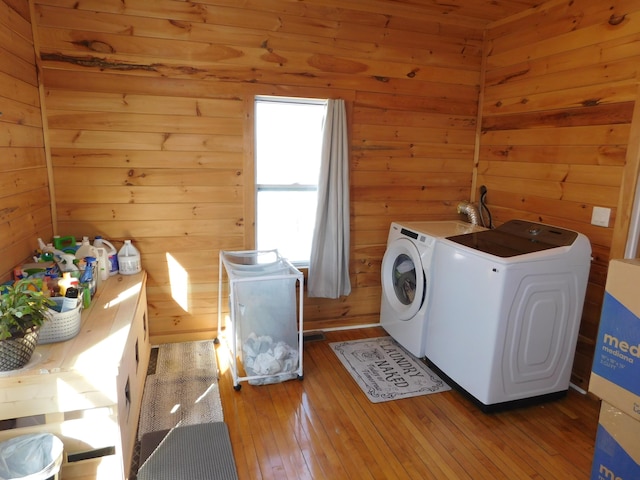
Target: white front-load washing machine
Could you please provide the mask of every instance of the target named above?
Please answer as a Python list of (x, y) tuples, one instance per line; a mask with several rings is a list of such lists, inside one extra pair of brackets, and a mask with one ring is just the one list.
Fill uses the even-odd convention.
[(434, 282), (426, 333), (425, 356), (428, 364), (451, 385), (466, 393), (486, 412), (558, 398), (568, 391), (591, 261), (591, 245), (584, 235), (570, 230), (522, 220), (512, 220), (493, 230), (448, 237), (437, 242), (433, 263), (433, 273), (438, 280)]
[(386, 251), (383, 258), (381, 271), (382, 293), (380, 323), (390, 336), (415, 356), (419, 358), (424, 356), (424, 336), (428, 302), (432, 280), (431, 273), (431, 264), (436, 241), (440, 238), (483, 230), (484, 228), (460, 221), (432, 221), (430, 222), (420, 222), (392, 223), (389, 232)]

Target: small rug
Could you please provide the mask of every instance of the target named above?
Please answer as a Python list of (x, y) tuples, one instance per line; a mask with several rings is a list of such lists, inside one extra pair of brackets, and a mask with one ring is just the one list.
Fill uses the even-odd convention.
[(153, 443), (159, 442), (158, 446), (154, 446), (138, 472), (138, 480), (174, 480), (178, 479), (201, 480), (237, 480), (238, 476), (227, 426), (222, 422), (212, 423), (180, 427), (156, 434), (146, 435), (143, 439), (143, 445), (150, 436), (160, 437), (152, 439)]
[(213, 340), (187, 342), (163, 344), (159, 346), (156, 370), (155, 374), (176, 373), (185, 373), (200, 370), (211, 372), (218, 376), (217, 364), (215, 357), (215, 345)]
[(158, 362), (155, 373), (146, 377), (138, 430), (138, 440), (147, 433), (169, 429), (180, 426), (223, 421), (223, 413), (219, 390), (217, 365), (212, 342), (186, 342), (181, 344), (172, 344), (160, 345), (158, 352)]
[(449, 386), (444, 382), (422, 362), (408, 352), (391, 337), (387, 336), (359, 340), (330, 343), (331, 348), (371, 402), (376, 403), (430, 394), (450, 390)]

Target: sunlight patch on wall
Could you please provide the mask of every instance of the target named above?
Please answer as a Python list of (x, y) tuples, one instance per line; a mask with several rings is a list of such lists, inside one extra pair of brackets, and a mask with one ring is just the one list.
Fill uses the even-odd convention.
[(189, 312), (189, 302), (188, 298), (189, 282), (189, 275), (182, 265), (167, 251), (166, 256), (170, 281), (171, 295), (173, 299), (185, 312)]

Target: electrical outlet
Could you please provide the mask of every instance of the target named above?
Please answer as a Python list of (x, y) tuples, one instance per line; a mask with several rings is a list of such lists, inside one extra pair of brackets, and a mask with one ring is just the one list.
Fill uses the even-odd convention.
[(600, 207), (593, 207), (591, 222), (591, 224), (604, 227), (609, 227), (609, 223), (611, 210), (610, 208)]

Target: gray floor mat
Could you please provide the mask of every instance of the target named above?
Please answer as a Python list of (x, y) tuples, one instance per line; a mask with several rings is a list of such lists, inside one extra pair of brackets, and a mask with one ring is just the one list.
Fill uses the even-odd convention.
[[(233, 480), (238, 478), (227, 426), (224, 422), (215, 422), (206, 424), (192, 425), (171, 429), (140, 467), (137, 476), (138, 480)], [(144, 444), (147, 436), (144, 436), (142, 441)], [(150, 441), (157, 441), (157, 437)]]

